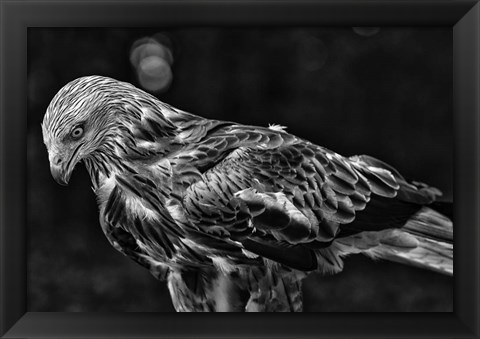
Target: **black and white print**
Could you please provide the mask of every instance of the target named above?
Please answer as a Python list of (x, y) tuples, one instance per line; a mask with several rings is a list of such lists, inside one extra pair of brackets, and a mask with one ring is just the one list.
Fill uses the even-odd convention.
[(30, 207), (29, 304), (32, 310), (81, 311), (93, 310), (274, 312), (287, 311), (451, 311), (453, 262), (451, 115), (451, 32), (445, 29), (379, 28), (346, 28), (121, 30), (32, 29), (29, 33), (29, 201)]

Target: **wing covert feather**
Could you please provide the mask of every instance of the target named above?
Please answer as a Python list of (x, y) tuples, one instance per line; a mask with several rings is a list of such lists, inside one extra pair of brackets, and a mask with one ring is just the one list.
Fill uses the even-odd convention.
[[(284, 132), (234, 125), (220, 131), (206, 139), (200, 148), (204, 153), (210, 148), (220, 145), (224, 148), (216, 149), (218, 154), (224, 154), (223, 158), (215, 159), (215, 166), (210, 166), (202, 175), (202, 179), (186, 189), (183, 201), (184, 206), (192, 221), (207, 232), (217, 233), (239, 240), (249, 237), (256, 231), (260, 230), (271, 235), (276, 239), (294, 244), (317, 241), (328, 243), (336, 236), (340, 225), (352, 222), (355, 218), (356, 212), (365, 208), (373, 191), (369, 181), (359, 170), (360, 165), (354, 166), (348, 159), (326, 149), (315, 145)], [(395, 184), (378, 179), (376, 191), (381, 194), (388, 194), (397, 187)]]

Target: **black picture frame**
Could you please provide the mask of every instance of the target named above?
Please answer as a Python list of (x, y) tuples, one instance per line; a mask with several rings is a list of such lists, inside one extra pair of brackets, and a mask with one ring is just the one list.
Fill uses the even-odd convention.
[[(359, 337), (476, 338), (480, 335), (478, 307), (480, 303), (479, 282), (479, 175), (480, 47), (480, 4), (472, 0), (362, 1), (196, 1), (16, 1), (2, 0), (0, 4), (1, 39), (0, 84), (1, 171), (0, 176), (1, 240), (0, 333), (3, 338), (63, 338), (78, 337), (85, 338), (222, 337), (296, 338), (303, 337)], [(138, 313), (109, 314), (95, 313), (38, 313), (26, 312), (26, 160), (27, 27), (147, 27), (159, 24), (172, 26), (216, 25), (225, 26), (260, 25), (276, 25), (421, 26), (452, 26), (454, 39), (454, 72), (455, 192), (455, 300), (453, 313), (381, 313), (261, 314), (194, 314)]]

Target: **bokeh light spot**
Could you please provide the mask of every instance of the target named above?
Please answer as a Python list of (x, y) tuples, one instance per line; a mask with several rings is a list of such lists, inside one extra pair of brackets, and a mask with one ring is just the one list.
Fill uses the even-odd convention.
[(137, 69), (137, 73), (139, 81), (142, 87), (150, 91), (155, 92), (159, 92), (168, 88), (172, 80), (173, 76), (171, 69), (167, 62), (164, 59), (157, 56), (150, 56), (143, 59)]
[(137, 78), (141, 86), (145, 89), (152, 92), (162, 92), (168, 89), (173, 79), (173, 74), (171, 67), (174, 60), (170, 45), (169, 38), (162, 34), (156, 34), (155, 38), (149, 37), (144, 37), (134, 42), (131, 49), (130, 56), (130, 61), (136, 72)]

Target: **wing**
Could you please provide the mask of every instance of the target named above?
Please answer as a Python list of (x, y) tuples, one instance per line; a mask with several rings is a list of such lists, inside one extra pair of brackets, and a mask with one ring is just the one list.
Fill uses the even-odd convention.
[[(189, 166), (175, 166), (175, 181), (172, 166), (166, 155), (174, 157), (181, 163), (185, 153), (193, 154), (189, 146), (194, 145), (219, 128), (232, 125), (231, 123), (204, 119), (176, 109), (165, 104), (155, 106), (143, 104), (141, 97), (123, 108), (129, 112), (129, 120), (122, 129), (125, 137), (125, 143), (112, 145), (104, 145), (102, 149), (86, 161), (100, 205), (100, 220), (105, 234), (115, 248), (155, 273), (163, 267), (162, 272), (170, 266), (183, 267), (187, 265), (212, 266), (209, 256), (213, 256), (218, 252), (233, 258), (240, 257), (247, 262), (240, 247), (226, 239), (218, 239), (196, 229), (187, 221), (172, 218), (172, 213), (179, 209), (178, 199), (173, 198), (181, 185), (189, 185), (199, 178), (198, 168), (209, 165), (203, 159), (207, 158), (214, 162), (221, 155), (214, 152), (203, 154), (200, 147), (196, 149), (196, 164), (195, 171)], [(207, 247), (192, 246), (197, 243), (203, 243)]]
[[(218, 129), (206, 137), (196, 151), (207, 154), (211, 151), (214, 161), (207, 157), (201, 158), (208, 166), (203, 165), (201, 179), (189, 186), (184, 193), (183, 204), (190, 221), (207, 234), (241, 243), (246, 250), (297, 269), (312, 270), (317, 267), (316, 250), (328, 247), (335, 238), (349, 235), (368, 230), (380, 230), (385, 228), (400, 227), (424, 204), (433, 201), (437, 192), (427, 187), (409, 184), (399, 173), (389, 166), (373, 158), (365, 156), (347, 158), (279, 130), (235, 125)], [(193, 165), (198, 160), (194, 150), (188, 154)]]

